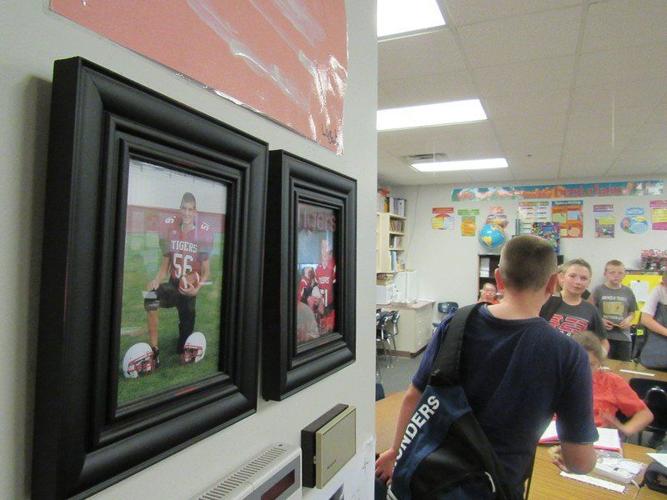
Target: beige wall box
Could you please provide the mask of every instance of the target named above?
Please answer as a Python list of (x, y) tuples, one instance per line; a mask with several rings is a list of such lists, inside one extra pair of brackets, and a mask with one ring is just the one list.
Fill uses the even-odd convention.
[(339, 404), (303, 429), (301, 434), (303, 458), (303, 469), (302, 474), (304, 487), (314, 487), (321, 488), (356, 454), (356, 409), (352, 406)]

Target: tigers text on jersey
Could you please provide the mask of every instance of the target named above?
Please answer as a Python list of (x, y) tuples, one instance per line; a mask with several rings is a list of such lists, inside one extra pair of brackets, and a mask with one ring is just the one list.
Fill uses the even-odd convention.
[(177, 279), (188, 273), (201, 271), (201, 263), (209, 258), (213, 242), (213, 236), (210, 226), (204, 222), (195, 222), (193, 229), (182, 231), (182, 219), (178, 216), (170, 216), (165, 218), (160, 228), (160, 247), (163, 255), (170, 255), (170, 276)]

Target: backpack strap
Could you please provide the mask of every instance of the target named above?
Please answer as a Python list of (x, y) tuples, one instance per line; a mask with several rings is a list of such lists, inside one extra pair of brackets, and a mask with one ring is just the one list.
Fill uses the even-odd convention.
[(434, 367), (430, 377), (429, 384), (438, 386), (447, 385), (460, 385), (460, 361), (463, 342), (463, 338), (468, 320), (473, 311), (477, 311), (485, 303), (477, 303), (458, 309), (448, 324), (445, 337), (441, 344), (433, 366)]

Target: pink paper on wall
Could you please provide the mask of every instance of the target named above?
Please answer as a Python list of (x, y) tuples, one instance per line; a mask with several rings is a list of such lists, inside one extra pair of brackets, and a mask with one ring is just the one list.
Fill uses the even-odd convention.
[(52, 10), (105, 37), (164, 65), (202, 84), (216, 93), (258, 112), (340, 154), (343, 149), (343, 106), (347, 77), (347, 36), (344, 0), (184, 0), (166, 2), (159, 0), (50, 0)]

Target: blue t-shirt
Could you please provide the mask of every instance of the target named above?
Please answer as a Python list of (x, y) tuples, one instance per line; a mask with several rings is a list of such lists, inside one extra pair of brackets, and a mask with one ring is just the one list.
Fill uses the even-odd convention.
[[(470, 405), (505, 469), (508, 483), (518, 487), (528, 475), (537, 441), (555, 413), (558, 417), (557, 428), (561, 441), (581, 444), (595, 442), (598, 437), (593, 418), (592, 384), (588, 356), (581, 346), (549, 325), (544, 319), (506, 320), (494, 317), (485, 305), (470, 316), (463, 343), (461, 359), (461, 381)], [(426, 350), (418, 370), (411, 383), (421, 391), (425, 389), (448, 322), (446, 319), (434, 334)]]

